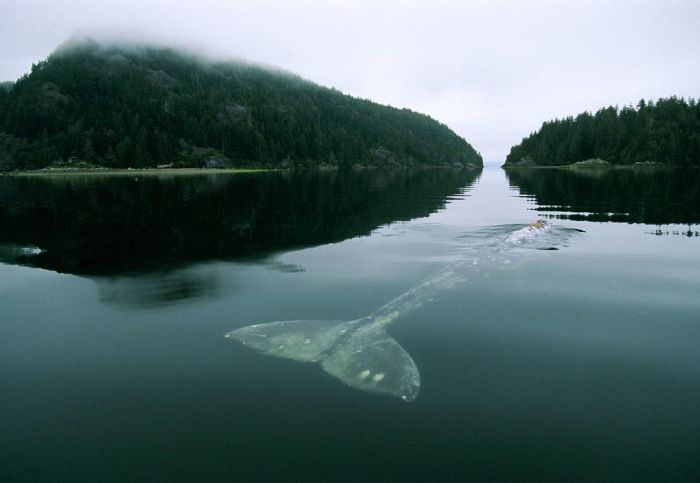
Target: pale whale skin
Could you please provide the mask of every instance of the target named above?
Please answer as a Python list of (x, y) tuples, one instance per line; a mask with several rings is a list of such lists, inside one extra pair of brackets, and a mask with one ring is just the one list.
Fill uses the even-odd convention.
[(385, 305), (367, 317), (349, 321), (306, 320), (279, 321), (248, 326), (231, 331), (225, 335), (263, 354), (303, 362), (319, 362), (324, 371), (351, 387), (359, 390), (398, 397), (409, 402), (415, 400), (420, 390), (420, 374), (415, 362), (402, 346), (386, 332), (387, 327), (403, 315), (420, 307), (470, 280), (508, 266), (514, 253), (526, 249), (555, 249), (564, 245), (566, 238), (581, 230), (554, 226), (542, 220), (527, 225), (509, 226), (507, 230), (496, 230), (497, 236), (493, 236), (488, 244), (461, 260), (448, 266)]

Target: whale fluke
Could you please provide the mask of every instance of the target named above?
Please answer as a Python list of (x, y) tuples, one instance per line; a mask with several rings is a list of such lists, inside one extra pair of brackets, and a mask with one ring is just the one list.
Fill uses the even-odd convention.
[(420, 387), (420, 378), (417, 366), (406, 350), (381, 327), (366, 325), (356, 330), (321, 361), (322, 368), (329, 374), (339, 379), (349, 386), (359, 390), (395, 396), (409, 402), (417, 397)]
[(308, 320), (293, 320), (289, 321), (279, 321), (248, 326), (229, 332), (225, 336), (239, 341), (245, 345), (263, 354), (303, 362), (317, 362), (338, 343), (338, 339), (348, 331), (350, 323), (346, 321)]
[(417, 397), (420, 386), (420, 376), (415, 362), (399, 343), (388, 334), (383, 327), (372, 324), (371, 317), (352, 321), (301, 320), (272, 322), (244, 327), (227, 333), (226, 337), (236, 340), (263, 354), (303, 362), (319, 362), (324, 371), (351, 387), (365, 391), (395, 396), (407, 401), (412, 401)]

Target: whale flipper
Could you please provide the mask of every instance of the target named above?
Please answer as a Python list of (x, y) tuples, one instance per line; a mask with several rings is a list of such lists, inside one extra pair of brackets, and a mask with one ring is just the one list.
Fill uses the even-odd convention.
[(367, 324), (367, 318), (353, 321), (300, 320), (271, 322), (244, 327), (227, 333), (226, 337), (234, 339), (263, 354), (303, 362), (320, 362), (324, 371), (351, 387), (365, 391), (396, 396), (411, 402), (418, 394), (420, 383), (418, 368), (409, 354), (383, 328)]

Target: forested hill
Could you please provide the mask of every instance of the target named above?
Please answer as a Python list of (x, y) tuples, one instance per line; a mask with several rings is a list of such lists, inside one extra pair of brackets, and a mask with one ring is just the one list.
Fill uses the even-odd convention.
[(604, 108), (593, 114), (587, 112), (561, 120), (545, 122), (540, 129), (512, 148), (506, 160), (506, 165), (566, 165), (591, 159), (601, 159), (613, 164), (630, 165), (637, 163), (659, 163), (678, 166), (700, 166), (700, 104), (694, 99), (687, 100), (672, 97), (652, 102), (640, 101), (636, 107), (625, 107), (620, 110), (614, 107)]
[(110, 167), (149, 167), (171, 163), (175, 166), (263, 166), (286, 167), (324, 165), (351, 166), (357, 164), (382, 166), (482, 165), (481, 157), (469, 144), (444, 125), (423, 114), (385, 106), (352, 97), (283, 72), (243, 63), (213, 61), (167, 48), (148, 46), (114, 46), (86, 40), (61, 47), (44, 61), (32, 66), (31, 72), (13, 83), (0, 83), (0, 170), (37, 168), (69, 162), (82, 162)]

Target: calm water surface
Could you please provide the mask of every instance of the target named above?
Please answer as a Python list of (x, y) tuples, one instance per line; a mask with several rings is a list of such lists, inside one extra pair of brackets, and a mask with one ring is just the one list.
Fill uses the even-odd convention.
[[(491, 168), (481, 172), (435, 170), (386, 172), (111, 178), (0, 178), (0, 481), (451, 481), (699, 481), (700, 471), (700, 178), (697, 173), (569, 173), (549, 170), (507, 173)], [(352, 390), (312, 365), (263, 356), (223, 337), (230, 330), (256, 323), (290, 319), (355, 319), (368, 314), (482, 244), (504, 225), (525, 224), (539, 218), (582, 231), (557, 250), (532, 251), (527, 264), (514, 258), (508, 269), (479, 274), (476, 281), (399, 319), (388, 331), (412, 356), (421, 373), (421, 392), (414, 402)]]

